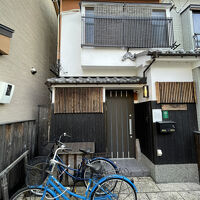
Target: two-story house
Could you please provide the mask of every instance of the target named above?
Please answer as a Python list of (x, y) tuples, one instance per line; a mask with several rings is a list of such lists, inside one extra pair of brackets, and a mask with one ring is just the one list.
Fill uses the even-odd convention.
[(107, 152), (113, 159), (135, 158), (137, 149), (136, 140), (138, 137), (142, 154), (141, 159), (151, 170), (152, 177), (158, 182), (198, 181), (198, 171), (196, 159), (193, 131), (198, 129), (197, 114), (200, 110), (198, 103), (199, 97), (199, 83), (193, 83), (199, 80), (199, 44), (199, 17), (200, 5), (198, 1), (152, 0), (98, 1), (80, 1), (60, 0), (58, 60), (59, 73), (57, 78), (52, 78), (47, 81), (52, 93), (52, 117), (51, 136), (67, 131), (73, 135), (71, 141), (95, 141), (96, 152)]

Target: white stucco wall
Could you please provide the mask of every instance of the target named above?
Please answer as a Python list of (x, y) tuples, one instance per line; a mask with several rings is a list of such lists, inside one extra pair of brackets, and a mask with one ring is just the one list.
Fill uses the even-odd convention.
[(193, 66), (192, 63), (188, 62), (189, 63), (182, 62), (177, 60), (177, 62), (172, 61), (174, 62), (167, 61), (169, 62), (163, 61), (159, 61), (159, 59), (152, 65), (151, 70), (151, 100), (156, 100), (156, 95), (155, 82), (189, 82), (193, 81), (192, 70)]
[[(81, 16), (80, 12), (74, 12), (71, 11), (63, 13), (62, 14), (61, 43), (61, 69), (60, 76), (136, 76), (136, 67), (141, 66), (146, 64), (150, 57), (145, 57), (137, 58), (135, 62), (134, 62), (129, 59), (122, 61), (122, 58), (126, 51), (125, 49), (117, 48), (89, 48), (87, 47), (81, 48)], [(132, 54), (141, 52), (144, 50), (132, 50), (131, 52)]]

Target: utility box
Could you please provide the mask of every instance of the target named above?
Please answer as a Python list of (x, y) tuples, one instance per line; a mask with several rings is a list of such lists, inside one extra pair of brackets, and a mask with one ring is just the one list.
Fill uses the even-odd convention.
[(14, 85), (9, 83), (3, 82), (0, 81), (0, 103), (3, 104), (7, 104), (11, 102), (9, 101), (11, 101), (15, 86)]
[(163, 134), (175, 133), (176, 131), (176, 122), (172, 121), (163, 121), (155, 123), (157, 124), (157, 129), (158, 133)]

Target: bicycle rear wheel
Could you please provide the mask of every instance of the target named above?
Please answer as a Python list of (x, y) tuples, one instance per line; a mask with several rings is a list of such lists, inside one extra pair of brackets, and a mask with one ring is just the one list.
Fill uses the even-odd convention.
[(90, 167), (86, 167), (84, 173), (84, 183), (87, 188), (87, 186), (90, 178), (91, 179), (95, 179), (95, 181), (97, 181), (101, 179), (101, 178), (111, 174), (117, 174), (118, 172), (118, 171), (114, 165), (108, 161), (103, 159), (95, 159), (97, 160), (93, 160), (89, 163), (93, 164), (100, 163), (102, 167), (102, 169), (97, 173), (91, 173), (91, 171)]
[[(37, 200), (41, 199), (44, 191), (43, 189), (35, 188), (30, 188), (26, 187), (24, 188), (23, 188), (19, 190), (12, 196), (10, 200)], [(53, 195), (48, 192), (46, 192), (44, 199), (48, 200), (50, 199), (54, 200)]]
[(109, 177), (99, 184), (98, 184), (94, 190), (91, 194), (91, 200), (98, 199), (109, 199), (126, 200), (137, 200), (137, 197), (136, 190), (133, 185), (128, 181), (122, 177), (121, 178), (117, 177), (114, 178), (111, 176)]

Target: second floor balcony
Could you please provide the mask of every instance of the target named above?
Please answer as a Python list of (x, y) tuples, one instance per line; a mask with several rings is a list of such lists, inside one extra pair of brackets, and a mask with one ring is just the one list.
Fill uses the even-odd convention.
[(90, 11), (89, 15), (82, 16), (82, 46), (101, 47), (116, 47), (139, 48), (168, 48), (172, 47), (174, 42), (173, 25), (171, 18), (161, 17), (154, 17), (120, 16), (106, 16), (94, 15)]

